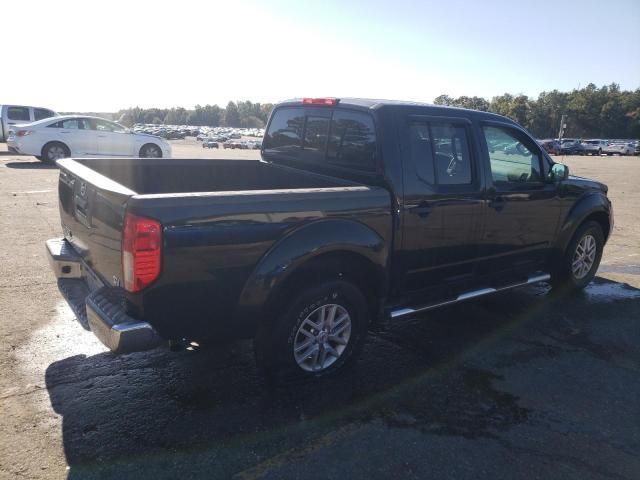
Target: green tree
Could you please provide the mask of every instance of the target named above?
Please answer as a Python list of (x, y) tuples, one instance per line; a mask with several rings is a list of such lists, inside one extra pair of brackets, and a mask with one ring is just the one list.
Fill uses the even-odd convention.
[(234, 102), (230, 101), (227, 105), (224, 116), (224, 122), (226, 126), (233, 127), (240, 127), (240, 116), (239, 112), (238, 107)]

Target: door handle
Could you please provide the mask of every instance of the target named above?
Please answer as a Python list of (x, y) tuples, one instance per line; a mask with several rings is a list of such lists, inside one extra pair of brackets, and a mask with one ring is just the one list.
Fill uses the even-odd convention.
[(421, 202), (418, 204), (410, 207), (410, 210), (415, 213), (421, 218), (425, 218), (431, 213), (432, 209), (431, 205), (427, 202)]
[(491, 200), (489, 201), (488, 206), (494, 209), (499, 212), (503, 210), (506, 204), (504, 197), (500, 196), (496, 196)]

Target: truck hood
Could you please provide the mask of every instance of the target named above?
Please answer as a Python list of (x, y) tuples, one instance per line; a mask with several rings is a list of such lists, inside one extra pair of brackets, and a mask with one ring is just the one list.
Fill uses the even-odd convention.
[(608, 188), (606, 184), (590, 179), (573, 175), (569, 175), (569, 176), (565, 182), (566, 184), (586, 191), (589, 190), (596, 190), (601, 191), (606, 194), (608, 192)]

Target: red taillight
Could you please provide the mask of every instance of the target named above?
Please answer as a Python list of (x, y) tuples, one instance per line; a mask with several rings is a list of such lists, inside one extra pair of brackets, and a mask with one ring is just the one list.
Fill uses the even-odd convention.
[(303, 104), (322, 105), (324, 105), (333, 106), (337, 104), (339, 100), (335, 98), (304, 98), (303, 100)]
[(162, 244), (162, 233), (161, 224), (155, 220), (127, 213), (125, 217), (122, 238), (122, 265), (125, 290), (132, 292), (138, 292), (156, 280), (160, 273)]

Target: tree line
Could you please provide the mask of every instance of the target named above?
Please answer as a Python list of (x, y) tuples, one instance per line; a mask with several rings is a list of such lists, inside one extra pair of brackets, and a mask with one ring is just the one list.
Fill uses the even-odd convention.
[[(553, 91), (540, 93), (537, 99), (520, 94), (516, 95), (506, 93), (488, 100), (482, 97), (461, 96), (456, 98), (441, 94), (434, 100), (434, 104), (454, 106), (498, 113), (513, 119), (539, 138), (557, 138), (562, 114), (567, 116), (565, 137), (590, 138), (640, 138), (640, 88), (633, 91), (621, 90), (618, 83), (599, 87), (593, 84), (568, 92)], [(206, 126), (221, 126), (255, 128), (264, 127), (273, 108), (273, 104), (253, 103), (249, 101), (228, 102), (226, 109), (215, 105), (196, 106), (192, 111), (181, 107), (166, 109), (153, 108), (147, 109), (136, 107), (119, 111), (115, 116), (123, 123), (130, 126), (135, 123)]]
[(522, 95), (506, 94), (494, 97), (490, 100), (480, 97), (471, 97), (463, 96), (455, 98), (445, 95), (440, 95), (434, 100), (435, 104), (453, 106), (497, 113), (509, 117), (526, 128), (537, 138), (557, 138), (562, 114), (567, 116), (564, 137), (589, 138), (623, 138), (636, 139), (640, 138), (640, 88), (633, 91), (622, 91), (617, 83), (598, 88), (595, 84), (589, 84), (585, 87), (568, 92), (553, 91), (541, 93), (537, 99)]
[(130, 126), (136, 123), (177, 125), (242, 127), (247, 128), (260, 128), (264, 127), (273, 107), (270, 103), (264, 104), (247, 101), (234, 102), (230, 101), (224, 109), (216, 105), (196, 105), (193, 110), (177, 107), (167, 109), (153, 108), (145, 109), (138, 107), (120, 110), (114, 115), (123, 124)]

